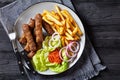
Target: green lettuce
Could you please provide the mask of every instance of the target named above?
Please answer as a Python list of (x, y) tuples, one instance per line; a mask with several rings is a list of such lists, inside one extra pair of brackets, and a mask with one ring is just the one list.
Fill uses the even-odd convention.
[[(38, 50), (34, 56), (33, 55), (32, 61), (33, 65), (35, 69), (35, 70), (40, 71), (42, 72), (47, 70), (50, 69), (52, 71), (59, 73), (65, 71), (68, 67), (68, 62), (63, 61), (61, 64), (54, 63), (50, 63), (48, 59), (48, 56), (50, 52), (56, 49), (55, 47), (49, 47), (49, 40), (51, 39), (51, 36), (47, 36), (43, 42), (42, 45), (42, 49)], [(59, 45), (58, 46), (58, 41), (57, 40), (55, 41), (50, 43), (51, 44), (53, 45), (51, 46), (56, 46), (57, 43), (57, 47), (61, 47), (61, 41)], [(66, 60), (68, 59), (66, 55), (65, 56), (65, 52), (63, 52), (62, 55), (65, 61)]]

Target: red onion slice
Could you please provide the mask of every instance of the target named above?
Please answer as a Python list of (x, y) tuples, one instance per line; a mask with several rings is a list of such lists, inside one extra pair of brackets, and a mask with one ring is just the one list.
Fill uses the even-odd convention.
[[(79, 43), (74, 41), (75, 42), (71, 42), (68, 46), (68, 48), (69, 48), (71, 52), (76, 53), (78, 52), (79, 48)], [(75, 43), (76, 45), (77, 46), (74, 45)], [(72, 49), (73, 48), (75, 49)]]
[(60, 49), (59, 53), (60, 59), (66, 62), (72, 62), (74, 58), (75, 58), (77, 54), (74, 55), (67, 60), (64, 60), (62, 56), (62, 51), (65, 49), (66, 50), (65, 53), (67, 57), (68, 57), (67, 53), (68, 55), (67, 48), (68, 47), (64, 47)]
[(59, 53), (60, 59), (64, 61), (63, 57), (62, 56), (62, 52), (65, 48), (66, 51), (66, 47), (64, 47), (60, 49)]

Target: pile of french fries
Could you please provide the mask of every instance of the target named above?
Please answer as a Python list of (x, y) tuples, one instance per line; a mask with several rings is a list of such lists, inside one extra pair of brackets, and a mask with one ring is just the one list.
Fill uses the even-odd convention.
[(51, 26), (53, 30), (58, 32), (59, 33), (61, 37), (62, 45), (65, 46), (68, 44), (69, 44), (70, 41), (75, 41), (80, 40), (80, 39), (83, 34), (77, 23), (75, 21), (71, 15), (67, 10), (63, 9), (63, 10), (59, 7), (56, 5), (55, 7), (55, 11), (51, 10), (53, 11), (44, 10), (42, 14), (42, 19), (45, 21)]

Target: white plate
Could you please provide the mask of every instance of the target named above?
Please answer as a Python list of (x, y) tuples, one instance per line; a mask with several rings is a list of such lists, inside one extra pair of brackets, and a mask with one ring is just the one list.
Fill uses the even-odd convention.
[[(77, 15), (69, 8), (61, 4), (53, 2), (41, 2), (43, 3), (38, 3), (30, 7), (23, 12), (18, 18), (15, 23), (16, 30), (18, 38), (19, 37), (20, 37), (22, 33), (22, 24), (27, 23), (28, 23), (28, 22), (30, 18), (34, 18), (34, 16), (38, 13), (42, 13), (44, 9), (51, 11), (51, 10), (55, 10), (54, 6), (57, 5), (62, 9), (65, 9), (69, 11), (69, 12), (73, 17), (79, 26), (82, 32), (83, 32), (83, 36), (81, 38), (80, 45), (80, 49), (76, 58), (69, 66), (69, 70), (73, 65), (76, 65), (74, 64), (78, 61), (82, 54), (85, 44), (85, 33), (84, 28), (81, 21)], [(44, 72), (41, 72), (37, 71), (38, 73), (46, 75), (52, 75), (59, 74), (54, 72), (53, 72), (49, 70), (48, 70)]]

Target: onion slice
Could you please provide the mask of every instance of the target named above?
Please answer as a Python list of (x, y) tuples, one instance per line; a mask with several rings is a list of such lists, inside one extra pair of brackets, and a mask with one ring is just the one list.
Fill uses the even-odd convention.
[[(59, 53), (60, 59), (64, 61), (64, 60), (62, 56), (62, 51), (65, 49), (66, 50), (66, 47), (64, 47), (60, 49)], [(66, 51), (65, 52), (66, 55)]]
[(60, 44), (60, 38), (58, 41), (57, 39), (58, 43), (54, 46), (52, 46), (52, 40), (54, 43), (54, 40), (50, 39), (48, 43), (49, 46), (53, 48), (57, 48)]
[(74, 55), (67, 60), (64, 60), (62, 56), (62, 52), (65, 48), (66, 52), (65, 50), (65, 55), (68, 57), (67, 53), (68, 55), (67, 48), (68, 47), (64, 47), (60, 49), (59, 53), (60, 59), (66, 62), (72, 62), (76, 56), (77, 54)]
[[(60, 44), (61, 43), (60, 38), (60, 36), (58, 32), (54, 32), (56, 33), (53, 33), (51, 39), (49, 41), (48, 45), (53, 48), (57, 48)], [(54, 46), (53, 47), (51, 43), (55, 41), (58, 41), (58, 43)]]
[[(80, 45), (79, 47), (79, 43), (74, 41), (75, 42), (71, 42), (68, 46), (68, 48), (69, 48), (71, 52), (76, 53), (78, 52)], [(75, 44), (77, 45), (74, 45)], [(72, 49), (73, 48), (75, 49)]]
[(60, 38), (60, 36), (58, 32), (56, 32), (52, 34), (52, 38), (50, 38), (54, 41), (61, 39)]
[[(79, 49), (79, 43), (77, 42), (72, 42), (65, 47), (61, 48), (59, 52), (59, 57), (60, 55), (61, 60), (68, 62), (72, 62), (77, 55), (77, 53)], [(69, 59), (68, 60), (64, 60), (62, 56), (62, 52), (65, 48), (65, 54)], [(69, 52), (73, 53), (73, 55), (70, 55)], [(74, 44), (75, 44), (75, 45), (74, 46)]]
[(77, 55), (77, 53), (72, 53), (75, 55), (69, 55), (68, 48), (67, 51), (66, 55), (70, 58), (76, 57)]

